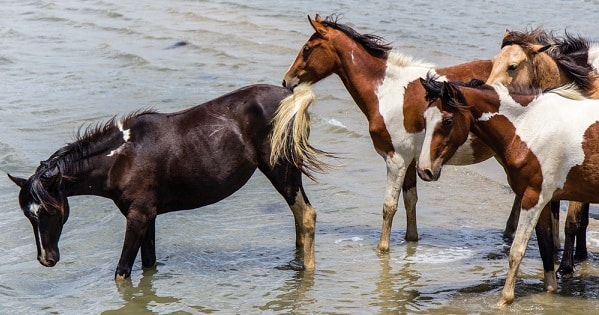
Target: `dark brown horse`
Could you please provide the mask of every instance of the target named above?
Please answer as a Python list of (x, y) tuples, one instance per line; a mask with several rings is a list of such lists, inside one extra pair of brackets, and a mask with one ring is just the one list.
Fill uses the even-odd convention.
[(302, 184), (302, 170), (293, 164), (281, 160), (273, 167), (269, 161), (271, 151), (270, 138), (273, 117), (281, 102), (313, 102), (314, 96), (310, 90), (302, 88), (294, 96), (289, 89), (266, 85), (255, 85), (240, 89), (200, 105), (179, 112), (166, 114), (149, 111), (134, 113), (117, 122), (113, 119), (103, 126), (89, 129), (74, 142), (58, 150), (38, 167), (33, 175), (27, 179), (9, 176), (20, 188), (19, 201), (21, 208), (33, 227), (37, 248), (37, 258), (43, 266), (53, 267), (60, 259), (58, 244), (61, 232), (70, 212), (67, 197), (78, 195), (95, 195), (112, 199), (126, 218), (126, 230), (122, 253), (115, 272), (115, 280), (128, 278), (140, 247), (143, 267), (153, 266), (156, 260), (155, 247), (155, 221), (157, 215), (173, 211), (196, 208), (217, 202), (229, 196), (245, 184), (257, 168), (268, 178), (290, 207), (295, 218), (297, 257), (291, 266), (314, 270), (314, 234), (316, 213), (306, 197)]
[(422, 81), (426, 89), (430, 107), (425, 111), (426, 135), (419, 160), (418, 173), (422, 179), (429, 181), (438, 179), (443, 165), (472, 132), (493, 149), (506, 172), (511, 189), (521, 198), (520, 218), (509, 256), (509, 270), (499, 305), (510, 304), (514, 299), (514, 288), (519, 265), (525, 253), (532, 230), (536, 227), (544, 270), (544, 288), (550, 292), (555, 292), (557, 288), (552, 252), (553, 242), (549, 232), (540, 230), (547, 222), (547, 211), (542, 211), (548, 203), (554, 200), (571, 200), (587, 203), (599, 202), (599, 127), (599, 100), (587, 99), (577, 90), (563, 88), (544, 93), (520, 94), (510, 94), (504, 85), (487, 86), (484, 82), (475, 80), (468, 84), (437, 81), (433, 75)]

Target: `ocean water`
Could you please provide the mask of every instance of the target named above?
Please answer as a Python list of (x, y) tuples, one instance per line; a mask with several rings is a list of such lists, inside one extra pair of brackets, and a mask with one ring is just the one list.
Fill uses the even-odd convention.
[[(405, 220), (402, 203), (395, 218), (389, 255), (378, 255), (375, 250), (379, 238), (385, 181), (384, 161), (375, 153), (368, 135), (367, 122), (337, 77), (329, 78), (314, 86), (319, 101), (312, 107), (313, 121), (312, 139), (317, 147), (339, 154), (338, 167), (318, 176), (318, 182), (304, 181), (307, 194), (318, 213), (316, 237), (316, 271), (312, 274), (293, 271), (285, 267), (294, 254), (294, 230), (292, 214), (264, 176), (257, 172), (245, 187), (225, 201), (199, 209), (166, 214), (157, 218), (157, 267), (146, 271), (137, 260), (130, 281), (118, 285), (112, 280), (123, 240), (125, 220), (110, 200), (90, 196), (71, 198), (71, 215), (60, 240), (61, 261), (51, 269), (38, 264), (30, 225), (17, 205), (17, 188), (3, 173), (28, 177), (39, 163), (72, 139), (79, 128), (147, 107), (166, 112), (187, 108), (243, 86), (256, 83), (279, 84), (303, 43), (313, 34), (306, 16), (337, 14), (359, 32), (381, 35), (402, 53), (442, 66), (491, 57), (497, 52), (505, 29), (522, 30), (540, 25), (561, 33), (564, 29), (598, 41), (599, 2), (577, 0), (489, 1), (459, 0), (448, 2), (416, 1), (346, 1), (339, 3), (316, 1), (129, 1), (100, 0), (78, 1), (3, 1), (0, 6), (0, 202), (0, 313), (23, 314), (313, 314), (487, 314), (499, 312), (494, 306), (506, 276), (508, 247), (500, 237), (514, 197), (494, 161), (471, 167), (447, 167), (440, 182), (419, 184), (418, 222), (421, 240), (417, 243), (404, 242)], [(560, 280), (559, 294), (542, 293), (542, 268), (535, 240), (531, 241), (520, 271), (515, 304), (501, 312), (540, 314), (587, 314), (599, 308), (599, 227), (594, 209), (587, 237), (591, 258), (578, 265), (573, 278)]]

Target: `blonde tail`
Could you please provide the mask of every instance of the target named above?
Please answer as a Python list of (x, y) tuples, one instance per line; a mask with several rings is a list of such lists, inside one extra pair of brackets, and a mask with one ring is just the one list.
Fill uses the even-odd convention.
[(316, 172), (323, 173), (327, 164), (317, 160), (323, 156), (331, 156), (329, 153), (316, 149), (309, 144), (308, 140), (310, 132), (310, 116), (308, 112), (308, 107), (317, 99), (309, 84), (303, 83), (294, 88), (293, 94), (282, 100), (273, 120), (273, 128), (270, 136), (271, 142), (271, 147), (270, 164), (275, 165), (281, 160), (286, 160), (302, 170), (306, 175), (314, 179), (310, 172)]

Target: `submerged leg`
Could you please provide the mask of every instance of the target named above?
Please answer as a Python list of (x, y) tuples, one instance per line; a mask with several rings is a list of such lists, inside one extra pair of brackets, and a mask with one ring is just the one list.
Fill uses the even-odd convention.
[(148, 223), (148, 227), (141, 245), (141, 258), (143, 267), (153, 267), (156, 262), (155, 239), (155, 218)]
[[(521, 209), (518, 227), (511, 248), (509, 256), (509, 268), (505, 284), (501, 294), (501, 297), (497, 304), (502, 306), (513, 303), (514, 298), (515, 284), (519, 266), (526, 250), (527, 245), (533, 230), (535, 227), (542, 210), (543, 205), (537, 205), (529, 210)], [(546, 278), (551, 275), (544, 274)], [(552, 277), (556, 277), (554, 273)]]
[(560, 201), (553, 201), (550, 203), (551, 211), (552, 233), (553, 240), (555, 253), (559, 251), (561, 243), (560, 241), (559, 232), (560, 227), (559, 220), (560, 205)]
[[(303, 244), (297, 248), (301, 251), (301, 255), (303, 258), (303, 269), (309, 271), (313, 271), (315, 268), (314, 247), (316, 212), (305, 196), (302, 188), (297, 193), (295, 202), (289, 206), (292, 211), (297, 222), (301, 222), (299, 226), (296, 225), (296, 234), (299, 234)], [(297, 267), (302, 267), (301, 265)]]
[[(398, 154), (385, 156), (387, 169), (387, 183), (383, 208), (383, 220), (380, 238), (377, 248), (378, 252), (383, 253), (389, 251), (390, 236), (393, 218), (396, 213), (400, 191), (403, 184), (404, 177), (406, 173), (406, 168), (404, 159)], [(414, 227), (407, 226), (408, 230), (410, 228), (414, 229), (406, 232), (406, 240), (411, 241), (417, 241), (417, 232)], [(407, 218), (407, 222), (415, 222), (415, 218)], [(414, 214), (407, 213), (407, 215), (412, 215)], [(408, 239), (408, 235), (410, 235), (410, 239)]]
[(124, 280), (130, 276), (131, 270), (145, 234), (148, 228), (148, 224), (154, 220), (156, 216), (156, 212), (146, 207), (140, 206), (132, 205), (127, 214), (127, 220), (125, 236), (122, 252), (115, 273), (115, 280)]
[(545, 277), (544, 278), (544, 289), (549, 292), (554, 292), (557, 290), (557, 286), (555, 274), (554, 257), (554, 244), (553, 231), (554, 227), (553, 222), (552, 205), (546, 205), (542, 210), (538, 221), (535, 228), (539, 249), (543, 264)]
[(404, 204), (406, 213), (406, 232), (405, 241), (418, 241), (417, 219), (416, 210), (416, 205), (418, 200), (417, 189), (417, 184), (416, 161), (414, 160), (409, 166), (406, 172), (405, 178), (403, 182), (402, 188)]
[(294, 217), (296, 241), (296, 249), (300, 252), (299, 259), (290, 262), (292, 269), (304, 269), (310, 271), (315, 270), (314, 246), (316, 215), (316, 211), (311, 205), (303, 190), (301, 170), (289, 163), (284, 162), (271, 167), (268, 162), (268, 156), (267, 154), (262, 163), (260, 163), (259, 168), (271, 182), (278, 192), (284, 197), (292, 212)]
[(589, 222), (589, 205), (590, 204), (586, 203), (582, 205), (582, 212), (581, 210), (578, 216), (579, 224), (578, 232), (576, 235), (576, 244), (575, 259), (578, 261), (586, 260), (588, 258), (588, 254), (586, 240), (586, 233)]
[[(578, 255), (580, 245), (581, 245), (581, 254), (586, 256), (586, 225), (588, 225), (588, 209), (589, 205), (583, 203), (570, 201), (569, 205), (564, 229), (565, 237), (564, 249), (561, 262), (558, 271), (558, 276), (564, 276), (572, 274), (574, 270), (574, 246), (575, 240), (577, 246), (576, 251)], [(582, 218), (584, 215), (586, 218), (586, 224), (583, 229)], [(582, 234), (582, 240), (584, 243), (580, 244), (581, 239), (580, 231)]]

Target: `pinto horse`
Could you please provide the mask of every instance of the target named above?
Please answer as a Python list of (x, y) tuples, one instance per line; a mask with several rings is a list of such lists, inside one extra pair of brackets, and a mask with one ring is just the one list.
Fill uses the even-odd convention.
[(166, 114), (148, 111), (134, 113), (117, 122), (113, 119), (102, 126), (90, 128), (74, 142), (58, 150), (38, 167), (33, 175), (26, 179), (8, 175), (20, 188), (19, 199), (20, 207), (33, 226), (39, 263), (52, 268), (60, 259), (58, 241), (70, 211), (67, 197), (78, 195), (96, 195), (112, 199), (126, 218), (126, 230), (122, 253), (115, 272), (115, 280), (128, 278), (140, 247), (143, 267), (151, 267), (156, 263), (155, 244), (155, 221), (157, 215), (173, 211), (196, 208), (217, 202), (231, 195), (245, 184), (258, 167), (288, 203), (295, 219), (297, 260), (292, 262), (292, 267), (314, 270), (314, 235), (316, 212), (309, 202), (302, 185), (302, 169), (283, 160), (272, 166), (269, 161), (272, 120), (281, 102), (313, 102), (314, 96), (309, 88), (303, 86), (292, 94), (289, 89), (268, 85), (254, 85), (237, 90), (197, 106), (179, 112)]
[(552, 293), (558, 289), (554, 270), (552, 250), (553, 243), (547, 232), (539, 230), (547, 220), (541, 211), (551, 200), (572, 200), (588, 203), (599, 203), (599, 175), (599, 100), (585, 99), (578, 91), (561, 87), (542, 94), (510, 94), (504, 85), (486, 85), (481, 81), (473, 80), (469, 85), (436, 81), (436, 76), (429, 76), (422, 82), (427, 92), (426, 97), (430, 104), (424, 115), (426, 120), (426, 133), (418, 165), (418, 174), (423, 180), (438, 180), (443, 166), (472, 132), (492, 148), (506, 172), (511, 189), (522, 199), (519, 222), (509, 256), (509, 271), (498, 305), (513, 303), (515, 283), (518, 269), (533, 229), (536, 224), (540, 250), (544, 267), (544, 288)]
[[(424, 90), (417, 80), (431, 71), (442, 75), (451, 80), (468, 80), (474, 77), (485, 78), (489, 75), (492, 65), (490, 61), (475, 61), (451, 67), (435, 69), (433, 65), (419, 61), (395, 51), (378, 36), (369, 34), (361, 34), (349, 27), (339, 23), (332, 17), (322, 18), (316, 14), (315, 20), (307, 17), (315, 32), (303, 46), (297, 57), (284, 77), (283, 85), (292, 88), (303, 82), (314, 83), (333, 74), (338, 75), (356, 103), (368, 120), (370, 135), (375, 149), (385, 160), (387, 172), (387, 182), (383, 207), (383, 220), (380, 238), (377, 248), (380, 253), (389, 251), (390, 234), (393, 218), (397, 208), (400, 189), (402, 189), (407, 221), (405, 240), (410, 241), (417, 241), (416, 206), (417, 199), (415, 162), (422, 144), (424, 133), (424, 120), (422, 115), (427, 105), (424, 99)], [(317, 170), (320, 165), (310, 158), (314, 156), (308, 149), (308, 155), (301, 151), (310, 148), (300, 130), (309, 128), (306, 109), (295, 108), (286, 108), (294, 114), (281, 115), (282, 119), (276, 119), (276, 125), (295, 124), (294, 129), (297, 133), (292, 137), (300, 143), (296, 148), (296, 155), (302, 156), (305, 163), (314, 163)], [(451, 162), (457, 165), (475, 164), (493, 156), (492, 150), (473, 137), (460, 151)], [(286, 139), (290, 136), (283, 132), (275, 136)], [(289, 132), (291, 128), (282, 127), (278, 129)], [(273, 153), (277, 150), (273, 139)]]
[[(590, 43), (582, 38), (573, 36), (567, 33), (563, 38), (554, 36), (540, 28), (536, 28), (526, 32), (514, 31), (506, 31), (503, 38), (501, 51), (493, 57), (493, 68), (486, 84), (503, 84), (512, 88), (516, 87), (549, 88), (571, 83), (575, 83), (588, 98), (599, 98), (599, 76), (592, 64), (593, 58), (580, 58), (580, 51), (592, 51)], [(586, 245), (586, 229), (588, 225), (588, 219), (589, 205), (573, 201), (569, 205), (565, 228), (565, 237), (564, 254), (558, 270), (559, 276), (573, 273), (574, 258), (582, 261), (588, 257)], [(505, 230), (505, 238), (513, 238), (517, 224), (520, 207), (520, 203), (514, 203), (511, 215), (515, 217), (509, 220)], [(553, 202), (552, 206), (556, 220), (554, 220), (554, 244), (559, 248), (559, 202)], [(572, 250), (576, 241), (576, 253)]]

